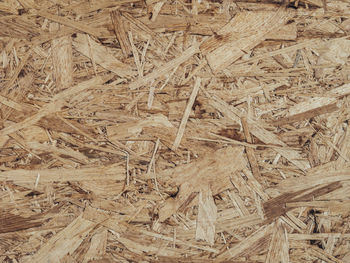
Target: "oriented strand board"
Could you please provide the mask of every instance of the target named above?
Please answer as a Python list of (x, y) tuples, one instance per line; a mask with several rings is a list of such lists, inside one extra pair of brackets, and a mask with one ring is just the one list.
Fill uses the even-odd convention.
[(95, 263), (118, 262), (179, 262), (184, 263), (243, 262), (260, 263), (349, 262), (350, 221), (350, 61), (350, 2), (343, 0), (190, 0), (55, 0), (2, 0), (0, 7), (0, 262), (72, 262)]

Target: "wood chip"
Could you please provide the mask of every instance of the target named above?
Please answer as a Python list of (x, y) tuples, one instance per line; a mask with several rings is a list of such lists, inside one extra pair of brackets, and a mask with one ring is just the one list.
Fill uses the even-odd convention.
[(123, 63), (113, 56), (112, 52), (109, 49), (90, 39), (88, 41), (88, 35), (81, 34), (77, 34), (77, 37), (74, 39), (73, 44), (76, 50), (80, 52), (85, 56), (89, 57), (93, 61), (106, 69), (111, 71), (122, 77), (129, 77), (133, 75), (133, 73), (130, 66)]
[(173, 214), (180, 208), (185, 209), (193, 200), (196, 196), (200, 188), (209, 184), (213, 195), (221, 192), (230, 187), (229, 182), (229, 176), (231, 172), (242, 170), (246, 164), (242, 154), (242, 148), (240, 147), (232, 148), (234, 147), (227, 147), (229, 148), (219, 150), (214, 153), (210, 153), (202, 158), (202, 159), (186, 165), (180, 166), (173, 170), (165, 171), (163, 176), (169, 176), (168, 181), (180, 185), (180, 189), (175, 199), (169, 198), (162, 207), (159, 213), (160, 220), (163, 221)]
[(215, 226), (217, 214), (217, 208), (213, 199), (212, 194), (210, 188), (206, 189), (201, 189), (199, 193), (199, 209), (197, 217), (196, 232), (196, 239), (203, 240), (207, 241), (209, 244), (213, 245), (215, 236)]
[(185, 130), (186, 124), (188, 120), (192, 107), (199, 90), (201, 82), (201, 78), (197, 78), (195, 82), (194, 87), (190, 96), (183, 115), (177, 134), (174, 142), (172, 148), (175, 152), (177, 150), (178, 146), (179, 146)]
[(120, 11), (116, 10), (112, 12), (111, 13), (111, 17), (114, 28), (115, 33), (120, 45), (124, 55), (126, 57), (131, 54), (131, 49), (130, 44), (127, 37), (125, 28), (125, 24), (122, 18)]
[[(282, 7), (276, 12), (263, 12), (259, 13), (253, 12), (243, 12), (234, 18), (217, 33), (218, 36), (213, 37), (205, 42), (201, 46), (201, 51), (207, 54), (206, 56), (209, 64), (214, 71), (218, 71), (223, 69), (230, 65), (265, 39), (267, 34), (286, 23), (291, 16), (291, 12), (286, 12)], [(258, 27), (260, 31), (256, 31)]]
[[(61, 259), (68, 254), (72, 254), (79, 246), (84, 239), (93, 228), (96, 224), (90, 221), (83, 219), (81, 215), (74, 220), (65, 228), (57, 234), (52, 237), (49, 241), (40, 248), (37, 253), (36, 253), (23, 262), (47, 262), (47, 260), (54, 262)], [(69, 237), (69, 239), (66, 238)]]

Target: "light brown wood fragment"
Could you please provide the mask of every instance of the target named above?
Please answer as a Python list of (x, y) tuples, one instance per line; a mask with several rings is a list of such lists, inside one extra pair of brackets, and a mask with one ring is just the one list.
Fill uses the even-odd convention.
[(37, 126), (33, 126), (31, 127), (26, 129), (20, 130), (22, 131), (17, 133), (23, 138), (26, 143), (30, 142), (34, 143), (33, 142), (43, 143), (48, 141), (49, 140), (48, 136), (46, 132), (43, 128)]
[(287, 212), (286, 215), (287, 218), (290, 219), (291, 222), (293, 222), (293, 224), (302, 230), (305, 230), (307, 227), (307, 225), (299, 218), (295, 216), (292, 212), (291, 210), (291, 212)]
[(348, 168), (346, 169), (341, 169), (337, 171), (329, 172), (325, 173), (321, 172), (317, 173), (312, 173), (308, 174), (304, 177), (300, 178), (296, 177), (297, 178), (290, 178), (286, 180), (282, 181), (278, 184), (277, 189), (282, 192), (287, 192), (292, 190), (297, 191), (324, 184), (327, 184), (335, 182), (339, 182), (349, 180), (350, 176), (350, 169)]
[[(66, 134), (60, 134), (60, 138), (61, 138), (66, 141), (75, 145), (77, 145), (80, 147), (84, 147), (98, 151), (109, 153), (122, 156), (125, 156), (125, 154), (123, 151), (119, 150), (115, 150), (110, 148), (93, 145), (94, 144), (83, 143), (71, 137)], [(130, 154), (133, 155), (133, 153)]]
[(62, 230), (51, 238), (47, 243), (43, 244), (36, 254), (35, 254), (23, 262), (45, 262), (49, 261), (56, 262), (63, 258), (66, 254), (72, 254), (78, 247), (87, 235), (93, 228), (96, 224), (90, 221), (83, 219), (82, 216), (79, 216), (69, 224), (66, 228)]
[(172, 148), (175, 152), (179, 146), (184, 133), (185, 129), (190, 113), (192, 109), (193, 104), (198, 93), (201, 83), (201, 79), (198, 77), (197, 77), (191, 94), (188, 100), (182, 119), (174, 142)]
[(266, 262), (281, 262), (286, 263), (290, 262), (289, 259), (289, 253), (288, 238), (286, 230), (282, 222), (282, 220), (278, 220), (275, 223), (272, 236), (270, 243), (269, 250), (267, 255)]
[(150, 73), (145, 76), (141, 78), (137, 79), (129, 84), (130, 89), (136, 89), (153, 81), (156, 79), (161, 77), (183, 63), (189, 59), (194, 55), (199, 52), (199, 49), (197, 45), (193, 45), (183, 52), (181, 55), (166, 63), (157, 68)]
[(170, 176), (169, 181), (172, 181), (180, 186), (180, 190), (175, 199), (171, 198), (166, 200), (159, 212), (159, 219), (163, 221), (172, 215), (181, 207), (188, 206), (188, 202), (192, 202), (194, 197), (192, 193), (196, 193), (202, 186), (210, 185), (210, 189), (214, 195), (227, 189), (230, 188), (229, 174), (234, 171), (237, 171), (243, 169), (245, 165), (245, 160), (243, 159), (241, 147), (229, 147), (217, 151), (213, 154), (209, 154), (201, 159), (188, 164), (180, 166), (175, 169), (167, 171), (161, 176)]
[(333, 254), (333, 252), (335, 245), (336, 241), (337, 241), (335, 237), (334, 236), (330, 236), (327, 241), (326, 247), (325, 248), (325, 252), (331, 255)]
[(128, 33), (128, 37), (131, 47), (133, 56), (137, 69), (139, 77), (140, 78), (144, 77), (143, 76), (143, 72), (141, 66), (141, 64), (138, 51), (134, 44), (132, 32), (130, 30)]
[(136, 254), (141, 255), (144, 253), (156, 253), (160, 256), (167, 256), (174, 257), (179, 256), (179, 254), (175, 249), (169, 248), (163, 248), (159, 249), (156, 245), (150, 244), (145, 245), (141, 243), (141, 239), (137, 241), (122, 237), (121, 237), (117, 239), (119, 240), (118, 241), (124, 245), (127, 249)]
[(206, 240), (209, 244), (213, 245), (215, 236), (215, 226), (217, 215), (217, 208), (214, 201), (210, 187), (206, 188), (208, 189), (202, 188), (199, 193), (199, 203), (197, 219), (196, 228), (196, 240)]
[(77, 34), (77, 37), (73, 41), (74, 48), (84, 55), (84, 56), (88, 57), (96, 63), (122, 77), (130, 77), (134, 75), (133, 71), (129, 65), (123, 63), (117, 59), (107, 47), (103, 46), (90, 38), (88, 41), (88, 36), (85, 34)]
[(134, 18), (133, 16), (126, 12), (123, 12), (122, 14), (129, 22), (137, 27), (142, 31), (149, 35), (150, 36), (158, 43), (163, 47), (167, 46), (166, 45), (163, 39), (159, 37), (158, 36), (155, 32), (151, 30), (148, 26), (143, 23), (138, 19)]
[(338, 109), (336, 104), (337, 100), (334, 98), (320, 97), (312, 98), (305, 101), (297, 104), (289, 108), (288, 112), (288, 116), (281, 119), (273, 123), (275, 125), (282, 125), (299, 121), (306, 119), (312, 118), (320, 115), (332, 112)]
[[(246, 147), (247, 156), (251, 167), (252, 172), (255, 178), (259, 181), (261, 181), (261, 176), (259, 168), (255, 154), (253, 149), (248, 147)], [(241, 122), (246, 139), (248, 143), (253, 143), (249, 130), (246, 118), (241, 118)]]
[[(212, 248), (208, 246), (204, 246), (196, 244), (192, 242), (187, 242), (182, 240), (176, 239), (177, 244), (183, 245), (186, 246), (193, 248), (199, 249), (205, 251), (206, 251), (214, 253), (218, 253), (218, 250), (214, 248)], [(140, 229), (141, 230), (137, 230), (141, 233), (148, 236), (164, 240), (169, 241), (173, 241), (173, 237), (166, 236), (158, 233), (151, 232), (146, 230)]]
[(18, 0), (18, 1), (22, 7), (23, 6), (25, 8), (30, 8), (37, 7), (37, 6), (34, 2), (33, 0)]
[(18, 14), (17, 10), (12, 6), (8, 3), (0, 3), (0, 10), (7, 13)]
[(90, 13), (96, 11), (100, 9), (102, 10), (108, 8), (112, 8), (120, 6), (126, 4), (130, 4), (139, 2), (141, 0), (120, 0), (116, 2), (117, 1), (110, 0), (102, 1), (96, 0), (92, 0), (88, 2), (74, 2), (70, 5), (69, 6), (65, 6), (66, 9), (75, 11), (77, 14), (81, 15)]
[(348, 166), (347, 162), (345, 158), (350, 158), (350, 129), (348, 125), (343, 141), (342, 146), (340, 150), (340, 155), (346, 157), (344, 158), (338, 158), (338, 160), (336, 161), (338, 165), (338, 168), (342, 168)]
[(68, 156), (73, 158), (84, 164), (88, 163), (88, 158), (83, 154), (78, 151), (74, 151), (73, 149), (67, 147), (63, 147), (59, 148), (52, 145), (48, 145), (42, 144), (35, 142), (28, 142), (27, 144), (32, 151), (35, 152), (45, 152)]
[(144, 130), (148, 127), (169, 128), (173, 128), (172, 124), (167, 117), (161, 114), (156, 114), (148, 118), (139, 119), (122, 123), (118, 125), (112, 125), (107, 127), (107, 134), (109, 139), (113, 141), (124, 139), (132, 137), (136, 137)]
[(93, 260), (98, 259), (104, 256), (106, 252), (107, 238), (107, 229), (103, 228), (100, 228), (99, 232), (95, 233), (92, 237), (90, 246), (84, 257), (83, 263), (87, 263), (91, 261), (89, 260)]
[(288, 239), (293, 240), (321, 240), (328, 239), (329, 237), (346, 239), (346, 240), (350, 239), (350, 235), (349, 234), (335, 233), (323, 233), (305, 234), (297, 234), (291, 233), (293, 234), (288, 234)]
[(37, 215), (29, 217), (25, 217), (18, 215), (17, 215), (10, 213), (2, 212), (0, 216), (1, 223), (0, 228), (0, 234), (5, 233), (14, 232), (24, 230), (31, 228), (39, 227), (43, 224), (43, 220), (44, 220), (43, 216), (39, 216)]
[(2, 136), (10, 134), (24, 128), (26, 128), (37, 123), (39, 121), (44, 117), (50, 114), (60, 111), (64, 104), (64, 102), (62, 101), (56, 101), (55, 103), (51, 103), (45, 106), (35, 114), (18, 123), (13, 124), (0, 130), (0, 135)]
[(7, 106), (11, 107), (11, 109), (7, 110), (3, 109), (3, 114), (4, 114), (3, 118), (6, 120), (10, 118), (13, 113), (13, 109), (17, 109), (18, 110), (22, 113), (28, 113), (34, 111), (35, 107), (22, 101), (24, 98), (24, 94), (30, 90), (34, 81), (34, 75), (33, 73), (29, 73), (22, 77), (18, 80), (18, 87), (20, 90), (19, 94), (12, 96), (12, 94), (11, 93), (7, 95), (6, 94), (6, 98), (0, 96), (0, 103), (2, 103)]
[(253, 57), (241, 62), (242, 61), (238, 61), (237, 63), (234, 64), (246, 64), (250, 63), (264, 59), (281, 54), (282, 54), (296, 50), (303, 48), (317, 46), (318, 42), (317, 40), (311, 39), (313, 40), (308, 40), (291, 46), (279, 49), (273, 51), (267, 52), (263, 54), (254, 56)]
[(205, 54), (211, 68), (216, 72), (221, 70), (227, 67), (253, 48), (265, 39), (268, 33), (275, 30), (279, 27), (286, 23), (291, 16), (291, 13), (281, 8), (276, 12), (263, 12), (259, 13), (251, 12), (241, 12), (236, 16), (224, 27), (218, 32), (219, 38), (212, 37), (201, 45), (201, 51)]
[[(180, 16), (174, 16), (166, 14), (160, 12), (157, 17), (155, 21), (150, 20), (145, 16), (139, 19), (151, 29), (157, 32), (171, 32), (186, 31), (192, 34), (201, 34), (209, 36), (213, 35), (213, 31), (217, 31), (227, 23), (226, 19), (222, 16), (218, 17), (212, 17), (211, 15), (202, 13), (194, 17), (192, 14), (186, 17), (186, 19)], [(162, 5), (163, 9), (162, 12), (166, 7), (166, 5)], [(190, 27), (188, 26), (190, 23)]]
[(325, 262), (334, 263), (334, 262), (338, 263), (342, 263), (344, 262), (340, 260), (330, 254), (319, 248), (313, 247), (308, 247), (307, 252), (308, 253), (311, 255), (316, 257), (316, 258), (324, 260)]
[(323, 208), (331, 210), (336, 209), (344, 210), (345, 209), (350, 209), (350, 204), (346, 203), (348, 202), (330, 201), (310, 201), (308, 202), (294, 202), (286, 203), (286, 206), (289, 207), (316, 207), (319, 209)]
[(153, 8), (151, 21), (153, 22), (157, 20), (156, 19), (158, 15), (161, 10), (162, 6), (164, 5), (165, 1), (160, 1), (156, 3)]
[(26, 55), (22, 58), (20, 63), (17, 67), (12, 76), (8, 82), (5, 87), (6, 90), (11, 88), (15, 82), (17, 80), (18, 76), (27, 62), (30, 57), (31, 57), (32, 53), (32, 49), (29, 49), (26, 53)]
[[(250, 132), (260, 140), (266, 144), (271, 144), (283, 146), (287, 145), (279, 139), (278, 136), (262, 127), (258, 122), (248, 119), (248, 123)], [(235, 108), (229, 105), (224, 101), (215, 95), (211, 95), (204, 90), (203, 90), (206, 95), (210, 100), (211, 105), (223, 113), (227, 117), (237, 123), (240, 123), (240, 118), (244, 117), (242, 113)], [(281, 148), (275, 148), (275, 150), (283, 156), (300, 169), (304, 171), (311, 167), (308, 161), (304, 161), (299, 152), (293, 150)]]
[(63, 27), (61, 31), (49, 33), (46, 32), (42, 33), (39, 35), (32, 38), (34, 49), (35, 52), (36, 48), (35, 46), (40, 45), (45, 42), (50, 41), (57, 38), (70, 35), (77, 31), (76, 30), (72, 28), (67, 27)]
[(275, 31), (274, 31), (267, 33), (266, 38), (266, 39), (281, 40), (295, 40), (297, 37), (297, 24), (295, 23), (290, 23), (292, 24), (288, 24), (281, 27)]
[(311, 4), (315, 5), (319, 7), (322, 7), (324, 3), (323, 0), (302, 0), (305, 2), (309, 4)]
[(125, 176), (125, 168), (119, 166), (106, 166), (90, 168), (72, 169), (59, 169), (25, 170), (22, 169), (0, 172), (0, 181), (12, 181), (15, 183), (25, 183), (33, 186), (37, 178), (38, 174), (40, 174), (40, 179), (39, 183), (45, 183), (57, 181), (58, 182), (72, 181), (93, 180), (105, 180), (110, 179), (119, 180), (123, 180)]
[[(262, 127), (257, 123), (251, 122), (253, 123), (249, 123), (249, 125), (251, 133), (262, 141), (267, 144), (277, 144), (282, 146), (286, 146), (284, 142), (283, 142), (273, 133), (269, 131), (268, 131)], [(275, 151), (279, 153), (287, 159), (297, 167), (302, 170), (305, 171), (310, 168), (310, 165), (308, 161), (303, 160), (303, 159), (298, 151), (292, 150), (284, 148), (275, 148)]]
[(251, 188), (252, 189), (264, 200), (265, 200), (269, 199), (269, 195), (264, 191), (264, 188), (260, 183), (253, 175), (248, 169), (244, 169), (243, 172), (246, 176), (248, 179), (247, 183)]
[(114, 31), (115, 33), (122, 50), (125, 57), (127, 57), (131, 54), (131, 50), (130, 43), (129, 43), (125, 28), (125, 24), (122, 18), (120, 11), (116, 10), (114, 11), (112, 11), (111, 14), (112, 23), (114, 27)]
[(96, 143), (97, 143), (97, 140), (93, 138), (90, 134), (91, 134), (91, 132), (86, 130), (85, 128), (83, 131), (83, 127), (80, 126), (80, 128), (75, 126), (77, 126), (77, 123), (75, 123), (75, 125), (70, 121), (63, 118), (58, 114), (55, 115), (59, 118), (57, 119), (61, 120), (64, 123), (68, 125), (70, 127), (75, 131), (77, 131), (77, 133), (81, 134), (92, 141)]
[(100, 30), (96, 29), (85, 24), (81, 22), (75, 21), (66, 17), (55, 15), (49, 12), (43, 8), (38, 9), (34, 10), (34, 13), (38, 15), (46, 18), (50, 20), (66, 26), (71, 27), (78, 30), (97, 37), (101, 35)]
[[(286, 225), (287, 226), (295, 231), (301, 233), (304, 231), (298, 227), (290, 218), (285, 216), (281, 216), (280, 218)], [(288, 212), (286, 213), (290, 213), (292, 212)]]
[(126, 232), (127, 228), (124, 223), (119, 221), (122, 221), (117, 217), (119, 216), (112, 216), (108, 213), (107, 212), (100, 209), (93, 208), (90, 206), (86, 206), (83, 215), (84, 220), (85, 219), (94, 222), (99, 225), (103, 226), (109, 229), (118, 233)]
[(341, 98), (350, 94), (350, 84), (345, 84), (331, 90), (326, 94), (333, 97), (333, 96), (337, 98)]
[[(148, 176), (151, 172), (151, 171), (153, 167), (153, 171), (155, 171), (155, 157), (159, 147), (160, 141), (158, 138), (155, 144), (154, 151), (153, 151), (151, 159), (147, 168), (147, 174)], [(156, 174), (154, 173), (154, 177), (155, 181), (156, 181), (157, 181), (156, 177)], [(156, 183), (156, 187), (157, 186), (157, 182)], [(159, 193), (159, 190), (158, 191)]]
[(240, 196), (233, 191), (228, 191), (228, 195), (239, 213), (241, 217), (249, 216), (249, 214), (250, 214), (248, 210), (245, 206), (243, 202), (243, 201)]
[[(100, 198), (105, 198), (109, 196), (110, 195), (119, 195), (124, 189), (124, 182), (119, 182), (110, 178), (109, 180), (107, 176), (106, 179), (104, 179), (94, 178), (97, 180), (90, 180), (70, 181), (70, 183), (77, 182), (81, 188), (94, 194)], [(102, 203), (99, 203), (99, 204), (101, 208), (103, 207)], [(124, 176), (125, 174), (125, 167), (124, 169)], [(116, 179), (120, 176), (114, 178), (116, 178)]]
[(338, 108), (334, 102), (333, 104), (331, 104), (323, 106), (297, 114), (280, 119), (277, 121), (273, 122), (273, 125), (280, 126), (278, 125), (283, 125), (300, 121), (307, 119), (308, 119), (324, 114), (333, 112), (337, 110), (338, 110)]
[(44, 117), (53, 113), (59, 112), (65, 104), (65, 99), (66, 99), (75, 94), (83, 91), (91, 87), (91, 86), (100, 84), (104, 83), (105, 79), (101, 77), (96, 77), (81, 83), (77, 85), (67, 89), (57, 94), (53, 97), (52, 101), (44, 106), (35, 114), (18, 123), (11, 125), (0, 130), (0, 135), (3, 136), (31, 126), (38, 122)]
[(273, 224), (268, 224), (270, 225), (265, 225), (261, 227), (255, 232), (245, 239), (223, 253), (217, 257), (216, 262), (220, 262), (225, 261), (236, 258), (242, 254), (247, 253), (251, 256), (253, 252), (252, 247), (257, 245), (261, 242), (263, 243), (267, 241), (263, 239), (269, 238), (267, 237), (272, 234), (271, 233), (273, 229)]
[(238, 190), (238, 194), (241, 196), (250, 196), (252, 191), (249, 184), (247, 183), (240, 172), (237, 173), (230, 176), (230, 181), (234, 187)]
[(265, 219), (262, 205), (261, 201), (261, 197), (257, 194), (254, 195), (256, 210), (257, 210), (257, 214), (259, 215), (262, 220), (264, 220)]
[(272, 222), (276, 218), (286, 213), (292, 209), (291, 207), (286, 207), (286, 203), (290, 202), (305, 201), (310, 201), (315, 198), (325, 195), (334, 191), (342, 187), (338, 182), (333, 183), (325, 184), (317, 187), (309, 187), (308, 189), (298, 190), (290, 190), (287, 192), (264, 202), (263, 206), (266, 219), (265, 223), (266, 222)]
[(216, 229), (217, 233), (224, 231), (225, 229), (229, 229), (232, 231), (236, 229), (240, 229), (246, 227), (251, 227), (260, 224), (264, 222), (261, 216), (257, 214), (252, 214), (248, 216), (237, 218), (234, 214), (227, 218), (218, 218), (216, 226)]
[[(70, 36), (63, 36), (52, 41), (52, 56), (54, 71), (54, 76), (56, 83), (56, 90), (59, 91), (65, 89), (69, 87), (73, 84), (73, 60), (72, 41)], [(52, 22), (51, 31), (58, 31), (60, 28), (60, 26)]]
[(1, 103), (9, 107), (18, 111), (23, 111), (24, 109), (24, 107), (20, 104), (10, 99), (0, 95), (0, 103)]

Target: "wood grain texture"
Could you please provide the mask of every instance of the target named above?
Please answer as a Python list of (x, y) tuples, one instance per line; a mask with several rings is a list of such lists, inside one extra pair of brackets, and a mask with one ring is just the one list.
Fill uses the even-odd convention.
[(350, 2), (343, 0), (191, 0), (54, 0), (2, 0), (0, 7), (0, 262), (72, 262), (95, 263), (118, 262), (233, 262), (238, 263), (349, 262), (350, 170), (350, 69), (349, 65), (350, 49)]

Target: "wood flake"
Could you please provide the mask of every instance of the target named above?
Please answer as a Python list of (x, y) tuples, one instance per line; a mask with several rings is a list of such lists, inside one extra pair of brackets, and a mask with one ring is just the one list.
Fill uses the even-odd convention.
[(60, 262), (58, 261), (68, 254), (72, 254), (78, 247), (81, 243), (85, 237), (93, 228), (96, 224), (90, 221), (83, 219), (82, 216), (79, 216), (70, 224), (64, 229), (57, 234), (52, 237), (49, 241), (40, 248), (36, 254), (28, 258), (25, 262), (47, 262), (48, 260), (54, 262)]
[(196, 240), (201, 239), (206, 241), (212, 245), (214, 244), (215, 230), (215, 225), (217, 214), (217, 209), (214, 201), (212, 195), (210, 188), (206, 189), (201, 189), (199, 193), (199, 205), (197, 218), (196, 231)]
[[(265, 39), (267, 34), (287, 22), (291, 15), (289, 12), (287, 12), (281, 8), (276, 12), (265, 12), (257, 13), (243, 12), (234, 18), (224, 27), (218, 32), (219, 36), (217, 40), (214, 36), (201, 45), (201, 51), (205, 53), (209, 64), (214, 71), (218, 71), (223, 69), (230, 65)], [(260, 31), (256, 31), (258, 27)]]
[(140, 78), (134, 81), (129, 84), (130, 89), (136, 89), (153, 81), (157, 78), (161, 77), (189, 59), (195, 54), (199, 52), (199, 49), (197, 45), (195, 45), (190, 47), (181, 54), (181, 55), (174, 59), (164, 64), (142, 78)]
[(195, 82), (194, 87), (191, 94), (185, 109), (179, 128), (174, 142), (172, 148), (175, 151), (178, 147), (181, 141), (190, 113), (191, 110), (194, 102), (199, 90), (201, 82), (201, 78), (197, 78)]
[(113, 55), (109, 49), (101, 45), (93, 40), (92, 39), (88, 40), (88, 36), (83, 34), (77, 34), (77, 36), (73, 42), (75, 49), (82, 53), (84, 56), (88, 57), (92, 60), (106, 69), (109, 70), (122, 77), (129, 77), (133, 75), (132, 70), (130, 66), (123, 63), (113, 56)]
[(169, 198), (164, 204), (160, 211), (160, 220), (162, 221), (166, 219), (174, 213), (180, 208), (184, 209), (188, 204), (192, 202), (198, 190), (201, 186), (210, 185), (211, 190), (214, 195), (230, 187), (229, 184), (229, 175), (234, 171), (238, 171), (244, 168), (245, 164), (245, 161), (242, 157), (242, 148), (238, 147), (234, 148), (229, 146), (228, 148), (219, 150), (213, 154), (209, 154), (202, 159), (189, 164), (181, 166), (174, 170), (166, 171), (170, 177), (169, 179), (175, 183), (180, 185), (180, 189), (175, 199)]
[(115, 33), (120, 45), (124, 55), (125, 56), (127, 57), (130, 53), (131, 55), (131, 48), (126, 34), (125, 25), (120, 12), (118, 10), (114, 10), (116, 11), (111, 12), (111, 17), (114, 28)]

